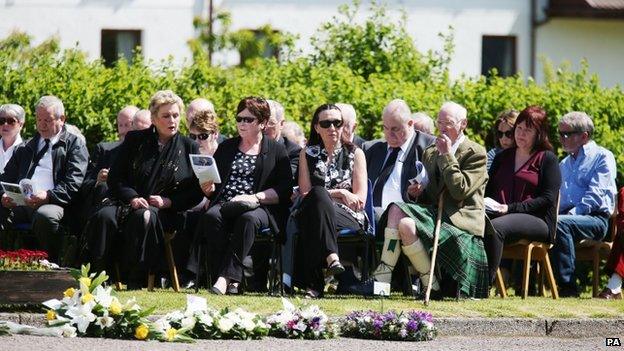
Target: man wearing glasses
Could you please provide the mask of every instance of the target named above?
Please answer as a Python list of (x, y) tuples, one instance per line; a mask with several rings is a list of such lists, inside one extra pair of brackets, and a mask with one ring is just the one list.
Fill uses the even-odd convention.
[(555, 246), (551, 252), (551, 259), (558, 275), (559, 293), (560, 297), (575, 297), (579, 295), (576, 284), (575, 269), (575, 244), (583, 239), (602, 240), (607, 232), (608, 220), (614, 209), (615, 205), (616, 187), (615, 183), (616, 173), (616, 164), (613, 154), (608, 150), (598, 145), (591, 139), (594, 128), (591, 118), (585, 112), (570, 112), (562, 117), (559, 123), (559, 134), (562, 146), (568, 155), (560, 163), (562, 182), (560, 192), (560, 205)]

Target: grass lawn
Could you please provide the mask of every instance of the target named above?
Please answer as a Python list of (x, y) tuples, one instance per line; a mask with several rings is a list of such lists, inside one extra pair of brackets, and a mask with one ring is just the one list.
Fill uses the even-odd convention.
[[(568, 298), (555, 300), (549, 297), (530, 297), (525, 300), (513, 296), (503, 300), (497, 297), (481, 300), (457, 300), (433, 301), (426, 307), (422, 302), (407, 298), (397, 294), (383, 300), (331, 295), (323, 299), (315, 300), (304, 300), (308, 303), (319, 305), (329, 316), (338, 316), (343, 315), (353, 310), (386, 310), (390, 309), (401, 310), (425, 310), (430, 312), (436, 317), (506, 317), (529, 318), (624, 318), (624, 302), (592, 299), (588, 293), (577, 299)], [(279, 297), (269, 297), (265, 295), (253, 294), (247, 294), (243, 296), (218, 296), (210, 294), (205, 290), (200, 290), (199, 296), (207, 298), (209, 305), (215, 308), (230, 307), (241, 307), (260, 314), (269, 314), (281, 309), (281, 301)], [(156, 307), (156, 313), (162, 314), (177, 309), (183, 309), (186, 303), (186, 293), (175, 293), (171, 290), (157, 290), (153, 292), (141, 291), (122, 291), (117, 293), (122, 300), (135, 297), (142, 308)], [(294, 297), (297, 301), (305, 301), (299, 297)], [(193, 289), (185, 292), (193, 295)]]

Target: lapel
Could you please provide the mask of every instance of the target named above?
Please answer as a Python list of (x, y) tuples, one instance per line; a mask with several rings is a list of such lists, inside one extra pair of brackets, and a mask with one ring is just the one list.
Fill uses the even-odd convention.
[[(264, 174), (264, 167), (266, 160), (268, 156), (269, 142), (269, 138), (264, 135), (263, 134), (262, 139), (260, 152), (256, 160), (254, 179), (254, 191), (258, 192), (260, 188), (262, 182), (268, 178)], [(268, 171), (273, 167), (267, 167)]]
[(378, 153), (375, 157), (371, 157), (371, 161), (377, 159), (375, 160), (380, 160), (380, 162), (371, 162), (371, 169), (370, 173), (374, 176), (374, 182), (376, 182), (379, 177), (385, 158), (387, 154), (387, 150), (388, 146), (387, 142), (383, 142), (381, 143), (382, 147), (379, 147)]

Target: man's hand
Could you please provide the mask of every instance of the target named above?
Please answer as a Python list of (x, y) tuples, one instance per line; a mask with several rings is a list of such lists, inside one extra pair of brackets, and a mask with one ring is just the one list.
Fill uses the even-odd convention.
[(449, 154), (452, 146), (452, 143), (449, 137), (444, 134), (441, 134), (441, 135), (437, 137), (435, 142), (437, 150), (440, 155), (444, 155)]
[(143, 198), (139, 197), (135, 197), (137, 198), (133, 198), (130, 202), (131, 207), (134, 209), (147, 209), (149, 208), (149, 204), (147, 200)]
[(148, 200), (149, 205), (153, 206), (160, 209), (164, 208), (168, 208), (171, 207), (171, 201), (169, 198), (163, 197), (156, 195), (151, 195)]
[(0, 201), (3, 207), (8, 208), (12, 208), (16, 206), (15, 202), (7, 195), (5, 194), (3, 194), (1, 199)]
[(417, 183), (412, 183), (414, 184), (410, 184), (407, 189), (407, 192), (410, 197), (410, 198), (415, 199), (423, 193), (424, 188), (421, 184)]
[(106, 168), (102, 168), (98, 173), (96, 183), (98, 184), (106, 182), (108, 177), (109, 171), (110, 170)]
[(200, 184), (202, 190), (206, 197), (210, 197), (212, 193), (213, 193), (215, 189), (214, 182), (210, 181)]
[(48, 195), (46, 191), (41, 191), (34, 194), (29, 197), (26, 197), (25, 200), (26, 205), (34, 209), (36, 209), (43, 205), (48, 203), (49, 202), (48, 197)]

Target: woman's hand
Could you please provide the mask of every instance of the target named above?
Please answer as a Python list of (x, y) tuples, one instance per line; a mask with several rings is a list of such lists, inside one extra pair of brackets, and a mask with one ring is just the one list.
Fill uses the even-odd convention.
[(168, 208), (171, 207), (171, 201), (169, 198), (163, 197), (156, 195), (151, 195), (148, 200), (149, 205), (153, 206), (160, 209), (164, 208)]
[(210, 197), (212, 193), (213, 193), (215, 189), (214, 182), (212, 181), (207, 181), (207, 182), (200, 184), (202, 190), (206, 197)]
[(253, 195), (252, 195), (240, 194), (242, 195), (238, 195), (232, 198), (230, 201), (238, 201), (243, 202), (258, 203), (259, 205), (259, 201), (257, 197)]
[(6, 208), (12, 208), (16, 206), (15, 202), (7, 195), (5, 194), (3, 194), (1, 200), (2, 206)]
[(135, 197), (137, 198), (133, 198), (130, 202), (131, 207), (134, 209), (145, 209), (149, 208), (149, 204), (147, 200), (143, 198), (139, 197)]
[(424, 188), (421, 184), (417, 183), (413, 183), (415, 184), (410, 184), (407, 189), (407, 192), (410, 198), (412, 199), (416, 199), (423, 192)]
[(213, 156), (216, 151), (218, 147), (218, 138), (219, 134), (217, 133), (211, 133), (206, 141), (207, 147), (206, 145), (205, 151), (207, 155)]
[(500, 206), (498, 208), (498, 212), (502, 214), (506, 214), (508, 211), (508, 205), (504, 204), (500, 204)]
[(361, 200), (358, 196), (354, 194), (347, 190), (343, 190), (342, 193), (342, 202), (348, 207), (354, 211), (361, 211), (364, 207), (365, 204)]

